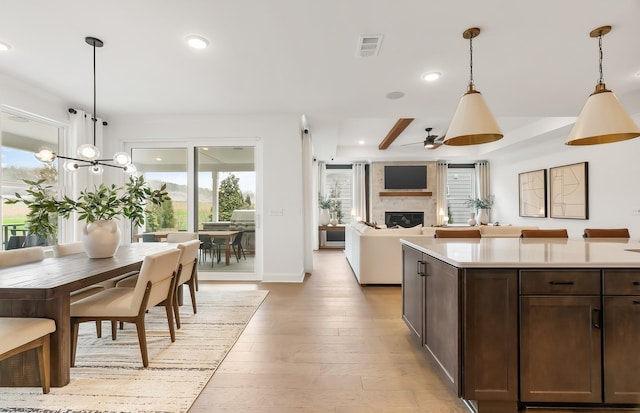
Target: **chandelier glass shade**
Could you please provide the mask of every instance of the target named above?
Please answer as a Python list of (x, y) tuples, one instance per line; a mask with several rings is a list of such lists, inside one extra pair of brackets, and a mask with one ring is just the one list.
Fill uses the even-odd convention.
[[(122, 169), (125, 173), (132, 174), (136, 172), (136, 168), (131, 162), (131, 158), (126, 152), (117, 152), (112, 158), (100, 159), (101, 152), (96, 145), (96, 124), (98, 120), (96, 108), (96, 47), (102, 47), (104, 43), (99, 39), (92, 37), (85, 37), (86, 43), (93, 47), (93, 112), (92, 119), (93, 125), (93, 144), (83, 144), (78, 147), (77, 152), (77, 157), (72, 157), (59, 155), (49, 148), (43, 147), (35, 154), (36, 159), (44, 163), (51, 163), (57, 158), (66, 160), (63, 167), (66, 171), (73, 172), (86, 166), (93, 175), (101, 175), (104, 171), (104, 166)], [(75, 110), (69, 109), (70, 112), (75, 113)]]

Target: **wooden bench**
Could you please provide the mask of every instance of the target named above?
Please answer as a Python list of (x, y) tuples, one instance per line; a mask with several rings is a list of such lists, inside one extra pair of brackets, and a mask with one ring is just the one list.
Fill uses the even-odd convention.
[(50, 334), (56, 330), (56, 326), (54, 320), (43, 318), (30, 318), (0, 317), (0, 359), (1, 361), (31, 349), (37, 349), (37, 353), (41, 384), (44, 394), (49, 393), (50, 387)]

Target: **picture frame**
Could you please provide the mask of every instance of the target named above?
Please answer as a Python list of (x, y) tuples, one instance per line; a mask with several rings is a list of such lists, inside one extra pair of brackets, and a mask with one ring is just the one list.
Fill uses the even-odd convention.
[(518, 174), (519, 196), (519, 216), (524, 217), (544, 218), (547, 217), (547, 173), (546, 169), (541, 169)]
[(576, 219), (580, 219), (584, 220), (588, 219), (588, 162), (582, 162), (573, 164), (549, 168), (550, 206), (550, 218)]

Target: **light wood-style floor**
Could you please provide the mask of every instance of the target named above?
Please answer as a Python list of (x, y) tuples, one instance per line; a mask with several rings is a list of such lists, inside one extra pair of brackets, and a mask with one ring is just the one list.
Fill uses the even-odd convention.
[(191, 409), (191, 413), (229, 412), (276, 413), (298, 412), (373, 413), (408, 413), (413, 412), (446, 413), (468, 412), (465, 406), (444, 385), (443, 381), (418, 345), (414, 343), (401, 317), (401, 290), (399, 286), (388, 287), (376, 286), (362, 287), (356, 282), (342, 250), (320, 250), (314, 254), (314, 271), (302, 284), (258, 283), (226, 283), (200, 282), (200, 288), (255, 289), (269, 289), (269, 295)]

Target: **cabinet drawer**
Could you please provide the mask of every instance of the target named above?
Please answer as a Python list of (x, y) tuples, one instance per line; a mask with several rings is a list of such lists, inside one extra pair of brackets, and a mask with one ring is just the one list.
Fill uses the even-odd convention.
[(603, 275), (604, 293), (606, 295), (640, 295), (640, 271), (636, 269), (609, 269), (604, 271)]
[(522, 270), (520, 273), (520, 291), (521, 295), (599, 295), (601, 291), (601, 279), (599, 270)]

